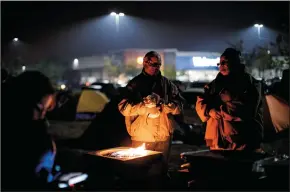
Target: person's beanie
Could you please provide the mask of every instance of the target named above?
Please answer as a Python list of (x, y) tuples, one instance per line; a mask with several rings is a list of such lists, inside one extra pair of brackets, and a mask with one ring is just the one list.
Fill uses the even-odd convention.
[(225, 49), (225, 50), (221, 56), (221, 57), (223, 56), (231, 62), (229, 63), (236, 64), (240, 64), (241, 62), (240, 60), (241, 52), (236, 50), (237, 49), (232, 48), (229, 48)]
[(162, 62), (160, 54), (155, 51), (151, 51), (147, 53), (146, 54), (144, 57), (145, 59), (145, 57), (149, 59), (150, 61), (150, 58), (155, 57), (157, 58), (159, 64), (160, 63)]

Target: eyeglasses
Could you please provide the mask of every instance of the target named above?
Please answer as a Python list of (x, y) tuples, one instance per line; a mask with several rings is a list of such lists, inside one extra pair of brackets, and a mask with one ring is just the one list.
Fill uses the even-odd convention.
[(217, 63), (217, 66), (224, 65), (228, 65), (228, 61), (224, 61), (226, 60), (222, 61), (221, 63)]
[(154, 63), (153, 63), (149, 61), (145, 62), (151, 67), (154, 67), (159, 68), (161, 65), (162, 64), (158, 62)]

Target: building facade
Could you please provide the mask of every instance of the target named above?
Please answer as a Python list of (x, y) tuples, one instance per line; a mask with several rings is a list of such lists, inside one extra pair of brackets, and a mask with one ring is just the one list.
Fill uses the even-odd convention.
[[(157, 51), (161, 56), (162, 61), (161, 72), (170, 79), (177, 79), (177, 80), (193, 82), (198, 81), (208, 82), (213, 80), (218, 73), (217, 63), (219, 63), (221, 53), (216, 52), (186, 51), (180, 51), (176, 49), (135, 49), (127, 49), (112, 51), (105, 55), (98, 55), (86, 57), (76, 58), (72, 61), (72, 68), (79, 71), (81, 75), (80, 83), (92, 83), (98, 81), (106, 82), (111, 81), (117, 82), (121, 81), (123, 85), (126, 84), (128, 80), (132, 78), (141, 72), (143, 65), (143, 58), (146, 53), (152, 50)], [(277, 77), (281, 77), (282, 70), (288, 68), (290, 64), (286, 64), (287, 60), (285, 57), (278, 56), (276, 57), (272, 57), (273, 60), (277, 60), (285, 64), (275, 69), (266, 69), (262, 71), (257, 68), (253, 67), (250, 69), (250, 73), (257, 79), (267, 79)], [(105, 68), (107, 62), (114, 66), (117, 66), (120, 70), (119, 78), (118, 76), (113, 78), (108, 75)]]
[(115, 51), (110, 53), (111, 61), (116, 65), (120, 65), (124, 67), (131, 65), (136, 67), (140, 71), (142, 68), (143, 58), (146, 53), (152, 50), (157, 51), (161, 55), (162, 61), (161, 71), (164, 75), (170, 79), (176, 79), (184, 81), (209, 81), (213, 79), (216, 75), (218, 70), (217, 65), (219, 59), (220, 53), (204, 52), (191, 52), (179, 51), (176, 49), (127, 49), (125, 50)]
[(81, 76), (80, 83), (83, 84), (88, 83), (92, 83), (97, 81), (101, 81), (106, 78), (107, 75), (105, 74), (104, 69), (105, 64), (106, 60), (107, 57), (104, 55), (101, 55), (97, 56), (91, 56), (87, 57), (75, 58), (72, 62), (72, 66), (73, 70), (75, 70), (79, 71)]
[(218, 72), (218, 69), (217, 64), (219, 60), (221, 54), (220, 53), (212, 52), (190, 52), (178, 51), (176, 54), (176, 75), (178, 80), (185, 81), (193, 82), (196, 81), (209, 81), (213, 80), (216, 76)]
[[(176, 70), (175, 68), (176, 64), (175, 59), (177, 50), (175, 49), (125, 49), (124, 50), (114, 51), (110, 52), (110, 57), (112, 61), (112, 64), (117, 65), (124, 69), (129, 66), (131, 66), (136, 69), (136, 73), (140, 73), (142, 68), (143, 68), (143, 58), (147, 52), (152, 51), (152, 50), (157, 51), (160, 55), (162, 60), (161, 71), (164, 75), (169, 76), (174, 79), (175, 79)], [(130, 75), (132, 76), (137, 75), (131, 73)]]

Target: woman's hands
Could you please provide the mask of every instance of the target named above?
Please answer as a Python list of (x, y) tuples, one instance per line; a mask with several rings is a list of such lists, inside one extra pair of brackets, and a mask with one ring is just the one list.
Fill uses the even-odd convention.
[(221, 119), (222, 117), (221, 112), (220, 112), (215, 109), (211, 109), (209, 112), (209, 116), (215, 119)]

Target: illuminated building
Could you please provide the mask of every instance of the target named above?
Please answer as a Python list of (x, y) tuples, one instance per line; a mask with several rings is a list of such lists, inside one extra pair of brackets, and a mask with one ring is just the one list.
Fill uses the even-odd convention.
[(180, 51), (176, 53), (176, 73), (177, 71), (176, 77), (178, 80), (185, 81), (192, 81), (190, 82), (199, 81), (209, 81), (213, 80), (216, 76), (218, 72), (218, 69), (217, 64), (219, 61), (220, 53), (212, 52), (182, 52)]

